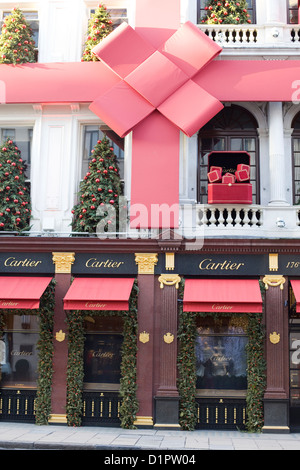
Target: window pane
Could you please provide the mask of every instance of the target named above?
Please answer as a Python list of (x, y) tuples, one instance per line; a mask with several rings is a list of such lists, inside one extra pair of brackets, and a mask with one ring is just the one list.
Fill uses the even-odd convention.
[(32, 144), (33, 128), (29, 127), (18, 127), (16, 128), (0, 128), (1, 136), (1, 142), (2, 142), (9, 138), (15, 142), (21, 152), (21, 157), (25, 162), (27, 166), (25, 174), (26, 179), (30, 179), (31, 163), (31, 148)]
[(295, 166), (300, 166), (300, 153), (295, 153), (294, 156), (294, 160)]
[(214, 141), (213, 149), (211, 150), (221, 151), (225, 150), (225, 138), (215, 138)]
[(242, 151), (243, 149), (243, 143), (242, 138), (232, 138), (231, 141), (231, 150), (236, 151)]
[(300, 138), (293, 138), (293, 148), (295, 152), (299, 152), (300, 150)]
[[(82, 177), (87, 173), (90, 159), (92, 154), (93, 149), (97, 143), (97, 141), (102, 139), (104, 137), (104, 133), (99, 129), (99, 126), (84, 126), (83, 150), (82, 171)], [(122, 148), (120, 148), (118, 144), (109, 139), (111, 147), (112, 147), (117, 158), (117, 161), (119, 168), (121, 180), (125, 179), (124, 178), (124, 152)]]
[(38, 317), (31, 315), (14, 315), (10, 314), (5, 316), (5, 325), (3, 338), (0, 342), (2, 379), (2, 386), (36, 387), (38, 359), (37, 342), (39, 338), (38, 327)]

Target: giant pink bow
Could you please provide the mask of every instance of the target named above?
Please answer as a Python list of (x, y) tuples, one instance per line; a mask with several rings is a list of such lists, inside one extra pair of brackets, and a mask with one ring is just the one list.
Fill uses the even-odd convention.
[(178, 29), (160, 48), (156, 49), (126, 23), (122, 24), (93, 49), (98, 58), (120, 77), (120, 81), (105, 93), (100, 96), (90, 105), (90, 109), (121, 137), (125, 136), (139, 123), (157, 109), (168, 120), (188, 136), (191, 136), (220, 111), (223, 107), (220, 101), (207, 92), (191, 79), (222, 50), (222, 49), (195, 26), (191, 22), (187, 22)]

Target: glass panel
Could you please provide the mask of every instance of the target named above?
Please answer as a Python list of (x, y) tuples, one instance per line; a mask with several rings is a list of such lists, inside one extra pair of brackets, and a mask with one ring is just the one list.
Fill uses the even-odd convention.
[(8, 138), (11, 138), (16, 144), (21, 152), (22, 159), (26, 162), (27, 168), (25, 173), (26, 179), (30, 179), (31, 152), (33, 128), (23, 127), (18, 127), (16, 128), (4, 128), (0, 129), (1, 133), (1, 140), (2, 142)]
[(196, 338), (197, 382), (197, 389), (222, 389), (243, 390), (247, 388), (247, 360), (245, 347), (247, 343), (247, 337), (229, 336), (206, 336)]
[(300, 138), (293, 138), (293, 147), (295, 152), (300, 152)]
[(84, 382), (91, 384), (118, 384), (120, 380), (121, 348), (122, 348), (123, 336), (118, 334), (87, 334), (84, 349)]
[(231, 138), (231, 150), (236, 151), (242, 151), (243, 149), (243, 143), (242, 138)]
[(197, 335), (195, 344), (196, 352), (196, 361), (197, 389), (247, 390), (247, 360), (246, 347), (248, 340), (244, 331), (244, 321), (243, 317), (238, 317), (217, 319), (212, 317), (206, 317), (206, 318), (198, 320), (200, 324), (197, 329)]
[(1, 383), (3, 387), (36, 387), (38, 360), (37, 342), (39, 338), (38, 328), (38, 317), (33, 315), (5, 315), (5, 326), (3, 338), (0, 341), (0, 350), (2, 377)]
[[(92, 151), (98, 140), (103, 138), (104, 134), (99, 128), (99, 126), (84, 126), (83, 150), (82, 171), (82, 177), (87, 173), (90, 159), (92, 154)], [(117, 158), (117, 162), (119, 167), (121, 179), (124, 179), (124, 151), (116, 143), (109, 139), (111, 147), (112, 147)]]
[(295, 180), (298, 180), (299, 182), (300, 178), (300, 167), (295, 167), (294, 170)]
[(214, 138), (214, 142), (212, 150), (220, 151), (224, 151), (225, 149), (225, 138)]
[(255, 152), (256, 148), (256, 140), (253, 138), (245, 138), (244, 141), (244, 150), (248, 152)]

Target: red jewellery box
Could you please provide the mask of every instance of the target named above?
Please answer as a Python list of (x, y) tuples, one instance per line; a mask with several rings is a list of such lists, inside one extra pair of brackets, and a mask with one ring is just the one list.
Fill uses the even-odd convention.
[(246, 152), (211, 152), (208, 156), (208, 169), (209, 173), (214, 167), (222, 167), (222, 182), (208, 182), (208, 204), (252, 204), (252, 186), (249, 181), (250, 169), (250, 155)]

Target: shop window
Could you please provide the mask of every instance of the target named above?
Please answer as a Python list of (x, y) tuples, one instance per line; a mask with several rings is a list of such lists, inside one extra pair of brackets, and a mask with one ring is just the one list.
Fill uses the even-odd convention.
[(0, 341), (1, 365), (2, 376), (1, 385), (2, 388), (36, 388), (38, 363), (38, 359), (37, 342), (39, 338), (39, 334), (38, 317), (33, 315), (18, 315), (8, 314), (4, 316), (5, 324), (3, 337)]
[(234, 151), (232, 152), (246, 151), (250, 156), (250, 182), (252, 185), (252, 199), (254, 204), (259, 204), (259, 174), (257, 162), (258, 158), (258, 142), (257, 129), (258, 125), (255, 119), (250, 112), (239, 106), (235, 105), (227, 106), (210, 121), (200, 130), (198, 135), (199, 141), (198, 183), (197, 197), (199, 202), (203, 204), (207, 204), (208, 180), (207, 176), (209, 169), (208, 155), (214, 151)]
[(248, 341), (245, 331), (246, 325), (242, 316), (238, 317), (219, 317), (219, 318), (207, 316), (208, 317), (198, 317), (197, 322), (196, 353), (196, 371), (197, 379), (196, 386), (198, 396), (215, 396), (219, 393), (233, 397), (245, 396), (247, 388), (247, 357), (246, 348)]
[(287, 16), (289, 25), (290, 24), (298, 24), (298, 8), (299, 8), (298, 4), (298, 0), (287, 0), (287, 5), (288, 14)]
[[(207, 10), (205, 10), (205, 6), (207, 5), (207, 0), (197, 0), (197, 23), (199, 24), (201, 23), (203, 18), (207, 15)], [(250, 18), (252, 24), (255, 24), (256, 20), (256, 8), (255, 1), (257, 0), (248, 0), (247, 3), (248, 7), (247, 7)]]
[(83, 147), (83, 153), (82, 168), (81, 177), (83, 178), (87, 172), (93, 149), (97, 142), (97, 140), (100, 140), (104, 137), (104, 133), (109, 139), (112, 147), (116, 156), (120, 174), (122, 186), (124, 182), (124, 139), (122, 139), (110, 129), (105, 129), (101, 130), (98, 126), (88, 125), (84, 126)]
[[(38, 11), (27, 11), (22, 10), (22, 12), (24, 16), (32, 30), (33, 36), (34, 42), (35, 40), (35, 45), (36, 61), (38, 61), (38, 53), (39, 31), (39, 22)], [(10, 12), (12, 11), (2, 11), (2, 18), (1, 25), (2, 27), (3, 20), (12, 13)]]
[(120, 365), (121, 367), (121, 352), (123, 340), (123, 320), (119, 317), (107, 317), (99, 315), (85, 317), (85, 329), (86, 333), (85, 337), (84, 354), (84, 390), (104, 390), (115, 391), (119, 390), (121, 374)]

